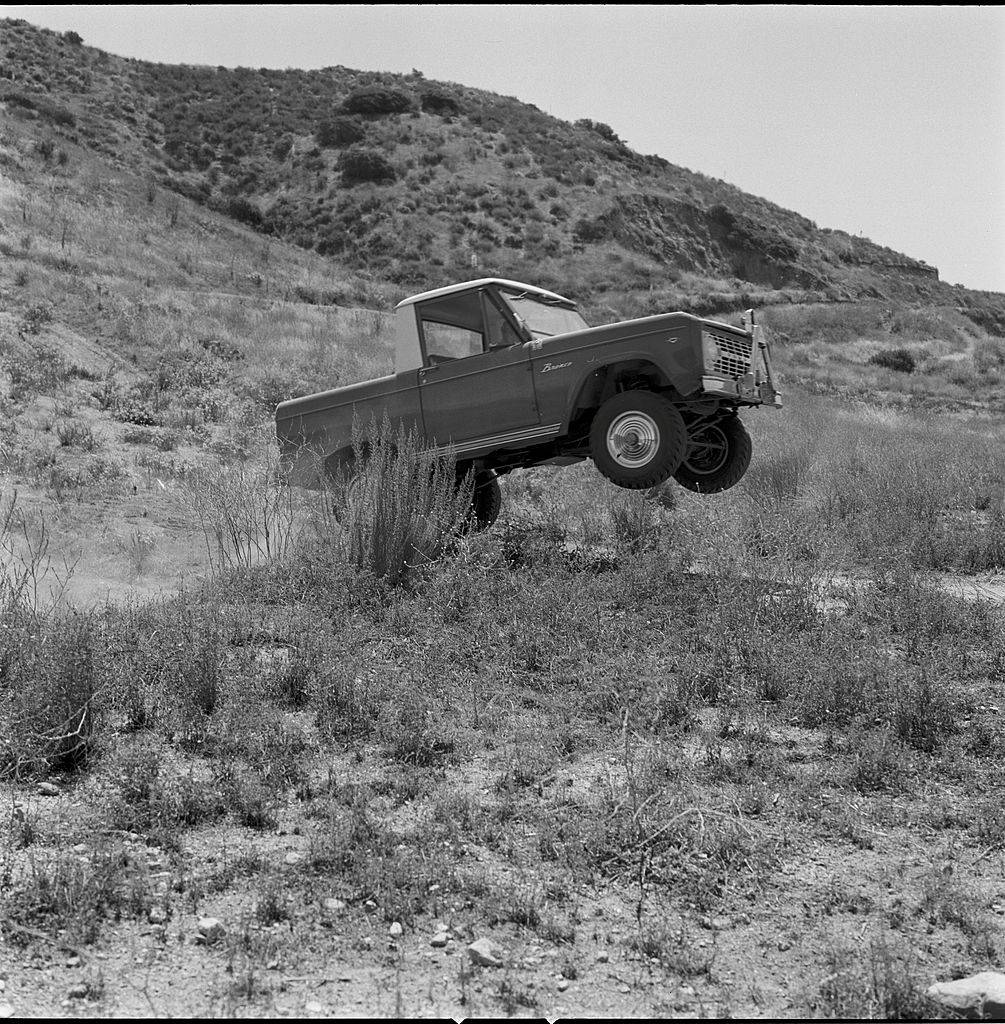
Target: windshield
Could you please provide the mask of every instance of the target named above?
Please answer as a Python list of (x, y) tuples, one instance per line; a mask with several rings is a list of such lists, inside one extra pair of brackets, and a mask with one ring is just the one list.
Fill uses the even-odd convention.
[(503, 297), (518, 320), (531, 334), (532, 339), (536, 340), (585, 329), (590, 326), (577, 311), (528, 292), (518, 293), (503, 293)]

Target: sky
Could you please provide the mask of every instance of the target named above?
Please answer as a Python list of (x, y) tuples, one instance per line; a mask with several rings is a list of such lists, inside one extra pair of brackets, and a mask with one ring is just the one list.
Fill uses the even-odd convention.
[(998, 7), (507, 5), (249, 5), (71, 6), (0, 6), (0, 14), (62, 31), (74, 28), (87, 43), (117, 54), (161, 62), (304, 69), (332, 66), (422, 74), (516, 97), (566, 121), (587, 118), (608, 123), (632, 148), (729, 182), (815, 220), (818, 225), (859, 234), (938, 267), (942, 280), (1005, 293), (1005, 11)]

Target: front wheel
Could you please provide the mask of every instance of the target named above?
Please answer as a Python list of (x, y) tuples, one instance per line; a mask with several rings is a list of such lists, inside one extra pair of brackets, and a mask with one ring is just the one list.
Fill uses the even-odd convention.
[(714, 423), (702, 425), (690, 435), (687, 454), (674, 476), (678, 483), (691, 490), (702, 493), (716, 493), (729, 489), (739, 482), (748, 469), (752, 452), (751, 439), (741, 420), (734, 415)]
[(686, 452), (687, 429), (677, 408), (664, 396), (649, 391), (633, 390), (617, 394), (604, 403), (594, 417), (590, 437), (591, 455), (599, 471), (618, 486), (630, 489), (652, 488), (670, 478), (679, 467)]

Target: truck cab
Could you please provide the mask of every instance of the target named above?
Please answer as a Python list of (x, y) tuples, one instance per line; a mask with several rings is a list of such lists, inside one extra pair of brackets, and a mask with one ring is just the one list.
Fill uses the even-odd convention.
[(428, 292), (406, 299), (396, 307), (397, 356), (395, 370), (400, 374), (417, 367), (424, 434), (434, 442), (453, 445), (458, 454), (497, 443), (534, 439), (554, 434), (559, 423), (542, 424), (532, 358), (544, 338), (590, 329), (573, 302), (547, 290), (498, 279), (485, 279)]

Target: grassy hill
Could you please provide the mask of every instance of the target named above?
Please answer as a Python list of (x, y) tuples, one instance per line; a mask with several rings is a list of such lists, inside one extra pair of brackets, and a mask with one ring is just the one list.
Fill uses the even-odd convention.
[[(9, 140), (21, 140), (16, 158), (9, 148), (5, 172), (53, 209), (90, 188), (83, 167), (108, 167), (134, 197), (159, 195), (175, 211), (182, 197), (246, 225), (263, 239), (282, 240), (317, 255), (330, 284), (286, 282), (284, 296), (326, 305), (359, 302), (381, 307), (419, 288), (494, 273), (536, 281), (579, 299), (594, 322), (679, 308), (722, 317), (756, 304), (792, 353), (789, 378), (856, 393), (903, 393), (930, 404), (977, 405), (999, 399), (1005, 353), (1005, 296), (945, 285), (932, 267), (858, 237), (826, 228), (725, 183), (628, 149), (608, 126), (583, 120), (572, 126), (520, 101), (449, 83), (336, 68), (313, 72), (168, 66), (115, 57), (57, 33), (7, 20), (0, 35), (0, 96)], [(918, 374), (886, 377), (864, 368), (890, 350), (908, 349)], [(230, 287), (237, 273), (275, 288), (267, 271), (233, 262), (217, 279)], [(198, 270), (188, 266), (188, 283), (203, 287)], [(89, 245), (82, 220), (74, 245)], [(186, 258), (183, 246), (173, 254), (173, 271)], [(21, 256), (9, 237), (4, 252)], [(60, 256), (69, 243), (60, 227)]]
[(158, 65), (115, 57), (30, 25), (7, 21), (3, 28), (0, 58), (7, 112), (35, 118), (39, 124), (267, 232), (409, 288), (455, 278), (471, 269), (538, 277), (589, 302), (632, 296), (637, 305), (653, 289), (673, 292), (687, 274), (724, 293), (705, 302), (738, 308), (738, 292), (785, 291), (782, 301), (887, 298), (981, 309), (989, 323), (1005, 326), (1002, 302), (939, 284), (936, 268), (845, 232), (821, 229), (805, 218), (715, 179), (630, 150), (608, 126), (588, 120), (570, 124), (544, 114), (531, 104), (450, 83), (336, 67), (310, 72)]
[[(1005, 363), (1001, 296), (948, 287), (920, 262), (812, 223), (722, 183), (630, 152), (603, 125), (566, 125), (520, 102), (445, 83), (335, 69), (315, 73), (163, 67), (117, 58), (23, 23), (0, 22), (0, 779), (0, 1001), (19, 1013), (90, 1012), (481, 1014), (934, 1016), (927, 983), (1000, 964), (1004, 955), (1000, 698), (1005, 666)], [(388, 307), (409, 289), (498, 271), (553, 285), (582, 299), (594, 320), (678, 307), (730, 317), (747, 302), (761, 306), (783, 378), (785, 410), (749, 414), (755, 461), (740, 487), (711, 498), (670, 487), (649, 498), (610, 487), (587, 465), (507, 476), (504, 518), (487, 534), (444, 541), (421, 515), (390, 504), (408, 464), (353, 507), (276, 487), (270, 420), (278, 399), (384, 373), (391, 363)], [(473, 963), (466, 946), (488, 936), (502, 945), (499, 968)]]

